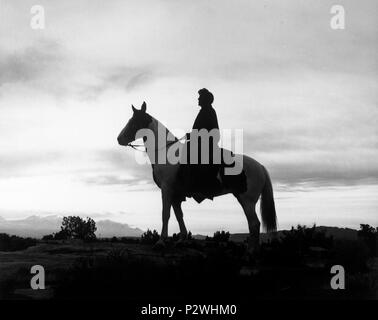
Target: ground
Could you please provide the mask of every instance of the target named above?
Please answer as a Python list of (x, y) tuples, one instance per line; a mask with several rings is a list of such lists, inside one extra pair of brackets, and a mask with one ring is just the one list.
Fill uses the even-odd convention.
[[(332, 290), (330, 286), (330, 267), (341, 255), (330, 256), (329, 250), (319, 247), (312, 247), (304, 254), (298, 255), (283, 248), (279, 247), (281, 254), (277, 254), (277, 247), (270, 245), (263, 246), (259, 257), (254, 259), (246, 255), (245, 244), (232, 242), (218, 242), (202, 240), (193, 240), (177, 246), (172, 240), (163, 251), (154, 249), (152, 244), (108, 242), (83, 243), (79, 241), (67, 242), (40, 243), (23, 251), (9, 252), (0, 252), (0, 299), (79, 299), (84, 298), (151, 299), (184, 299), (188, 297), (211, 297), (217, 299), (229, 299), (248, 300), (252, 298), (292, 298), (325, 299), (356, 298), (378, 299), (378, 258), (368, 258), (367, 267), (346, 267), (346, 290)], [(46, 290), (31, 290), (30, 285), (30, 267), (37, 264), (44, 266), (46, 277)], [(348, 259), (343, 258), (344, 265)]]

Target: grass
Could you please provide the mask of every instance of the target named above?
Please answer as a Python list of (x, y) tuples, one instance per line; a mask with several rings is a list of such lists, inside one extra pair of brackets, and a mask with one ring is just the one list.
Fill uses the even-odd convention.
[[(228, 241), (228, 237), (223, 237), (222, 241), (209, 237), (205, 240), (191, 240), (178, 245), (171, 239), (164, 250), (154, 250), (151, 240), (155, 234), (151, 231), (145, 241), (112, 239), (88, 243), (77, 241), (57, 241), (38, 244), (23, 251), (0, 253), (0, 276), (0, 299), (13, 299), (22, 298), (19, 293), (28, 287), (30, 279), (30, 267), (34, 264), (44, 265), (46, 272), (46, 283), (53, 292), (50, 298), (59, 299), (156, 299), (181, 300), (191, 298), (235, 299), (248, 301), (252, 299), (268, 298), (287, 299), (353, 299), (357, 298), (370, 299), (378, 297), (378, 263), (363, 240), (336, 240), (310, 228), (299, 226), (285, 233), (282, 237), (262, 244), (259, 255), (252, 259), (247, 255), (246, 243)], [(332, 290), (330, 286), (330, 268), (337, 263), (346, 269), (346, 290)]]

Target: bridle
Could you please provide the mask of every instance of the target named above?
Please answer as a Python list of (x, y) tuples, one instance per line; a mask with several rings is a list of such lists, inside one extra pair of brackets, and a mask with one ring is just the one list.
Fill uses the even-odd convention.
[[(132, 148), (137, 151), (143, 152), (147, 152), (147, 149), (144, 144), (135, 144), (131, 142), (126, 145)], [(171, 141), (167, 143), (162, 147), (158, 148), (155, 148), (154, 151), (156, 151), (161, 150), (170, 146), (171, 145), (181, 141), (182, 140), (186, 138), (186, 135), (184, 135), (184, 136), (174, 141)], [(144, 150), (137, 149), (140, 147), (144, 147), (146, 149)]]

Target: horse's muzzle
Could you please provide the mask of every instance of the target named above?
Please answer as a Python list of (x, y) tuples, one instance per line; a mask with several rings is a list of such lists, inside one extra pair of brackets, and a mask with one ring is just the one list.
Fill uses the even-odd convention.
[(128, 144), (124, 142), (126, 141), (120, 136), (117, 137), (118, 144), (122, 146), (126, 146)]

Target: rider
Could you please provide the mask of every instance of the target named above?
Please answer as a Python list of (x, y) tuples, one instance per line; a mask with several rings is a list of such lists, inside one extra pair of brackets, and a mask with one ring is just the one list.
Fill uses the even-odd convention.
[(205, 150), (209, 153), (209, 162), (201, 163), (201, 138), (198, 138), (198, 148), (197, 152), (198, 160), (198, 164), (190, 164), (190, 139), (195, 137), (194, 136), (193, 132), (186, 135), (188, 141), (186, 145), (187, 147), (187, 158), (190, 178), (189, 191), (202, 193), (209, 198), (221, 188), (220, 182), (217, 177), (219, 166), (213, 162), (214, 158), (213, 155), (218, 149), (219, 137), (220, 139), (218, 122), (216, 112), (212, 106), (214, 99), (213, 94), (205, 88), (198, 90), (199, 95), (198, 104), (201, 108), (196, 118), (192, 128), (194, 130), (199, 130), (204, 129), (208, 132), (214, 129), (214, 135), (210, 135), (209, 140), (209, 150)]

